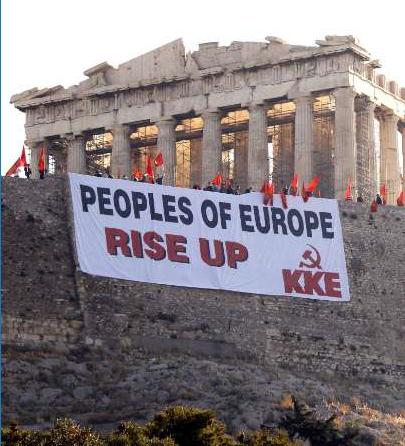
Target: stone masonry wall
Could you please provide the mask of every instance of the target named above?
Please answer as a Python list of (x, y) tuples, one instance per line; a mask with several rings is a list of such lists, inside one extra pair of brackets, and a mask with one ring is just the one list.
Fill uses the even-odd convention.
[(405, 267), (405, 210), (386, 206), (370, 217), (367, 204), (342, 204), (341, 212), (352, 301), (348, 303), (326, 302), (121, 281), (90, 276), (76, 271), (69, 229), (67, 191), (64, 179), (32, 180), (5, 178), (3, 184), (3, 420), (33, 425), (49, 423), (56, 416), (67, 415), (95, 424), (106, 424), (128, 418), (144, 420), (157, 409), (176, 403), (213, 407), (235, 429), (243, 427), (255, 428), (259, 422), (268, 422), (277, 416), (277, 404), (283, 392), (296, 392), (315, 404), (326, 398), (348, 399), (356, 395), (385, 410), (404, 409), (405, 347), (404, 339)]

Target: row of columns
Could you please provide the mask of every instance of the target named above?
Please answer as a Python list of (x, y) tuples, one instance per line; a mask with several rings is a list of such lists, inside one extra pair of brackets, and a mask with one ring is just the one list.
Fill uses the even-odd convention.
[[(388, 193), (388, 203), (393, 204), (395, 203), (396, 196), (401, 187), (401, 179), (398, 170), (397, 135), (398, 117), (392, 114), (383, 116), (380, 122), (381, 145), (380, 150), (380, 182), (387, 185)], [(403, 150), (405, 132), (402, 130), (402, 152)]]
[[(263, 180), (268, 175), (267, 120), (265, 106), (258, 104), (250, 107), (248, 152), (246, 157), (247, 181), (255, 190), (259, 189)], [(198, 163), (201, 167), (201, 174), (193, 177), (199, 179), (202, 185), (206, 185), (211, 179), (221, 172), (222, 159), (221, 114), (217, 111), (204, 111), (202, 115), (204, 125), (202, 143), (202, 149), (199, 154), (201, 158)], [(176, 152), (175, 148), (176, 140), (176, 120), (171, 118), (161, 119), (156, 124), (158, 128), (157, 149), (162, 153), (165, 161), (164, 166), (165, 170), (164, 183), (168, 185), (175, 185)], [(130, 131), (130, 126), (124, 125), (117, 125), (112, 128), (113, 139), (112, 146), (112, 173), (114, 177), (131, 176), (131, 154), (129, 141)], [(71, 134), (66, 137), (68, 143), (67, 160), (67, 172), (86, 173), (85, 139), (83, 135), (75, 135)], [(31, 150), (33, 178), (39, 178), (39, 173), (37, 168), (41, 143), (29, 142)]]
[[(355, 93), (352, 88), (338, 88), (334, 92), (336, 104), (335, 121), (335, 196), (341, 198), (349, 178), (355, 190), (357, 183), (357, 155), (356, 128)], [(247, 184), (258, 191), (263, 181), (268, 175), (267, 107), (263, 104), (251, 104), (249, 108), (249, 127), (246, 159)], [(314, 140), (313, 111), (313, 98), (310, 96), (296, 97), (295, 102), (294, 171), (299, 173), (302, 180), (307, 183), (313, 175), (322, 173), (314, 172), (312, 158)], [(202, 114), (204, 124), (200, 165), (201, 165), (201, 186), (205, 185), (221, 171), (222, 160), (221, 115), (218, 110), (206, 110)], [(394, 114), (383, 118), (381, 122), (381, 161), (380, 180), (392, 191), (401, 189), (396, 150), (396, 132), (398, 119)], [(157, 122), (158, 131), (157, 150), (162, 152), (165, 162), (165, 171), (164, 184), (175, 185), (176, 148), (176, 120), (170, 117)], [(112, 130), (113, 135), (112, 154), (112, 173), (114, 177), (131, 176), (131, 154), (129, 141), (130, 125), (115, 125)], [(81, 135), (69, 135), (67, 139), (69, 143), (67, 161), (67, 171), (81, 173), (86, 173), (85, 138)], [(366, 119), (367, 135), (361, 140), (369, 146), (366, 150), (374, 152), (374, 104), (368, 100), (366, 113), (362, 113), (362, 119)], [(39, 144), (31, 143), (32, 155), (33, 179), (39, 176), (36, 168), (39, 156)], [(370, 175), (376, 178), (376, 169), (375, 158), (372, 153), (369, 165)], [(405, 130), (402, 145), (405, 152)]]
[[(360, 150), (368, 156), (360, 161), (366, 164), (366, 168), (369, 177), (373, 179), (371, 184), (372, 194), (378, 193), (376, 156), (375, 145), (375, 110), (376, 104), (369, 100), (366, 101), (365, 108), (360, 118), (360, 126), (364, 126), (367, 130), (360, 143), (366, 145), (362, 148), (356, 140), (356, 121), (355, 100), (356, 94), (352, 88), (347, 87), (334, 89), (335, 105), (335, 143), (334, 162), (335, 166), (334, 177), (335, 198), (343, 198), (348, 182), (351, 181), (353, 190), (362, 190), (360, 186), (364, 180), (361, 176), (364, 172), (360, 172), (358, 155)], [(397, 143), (397, 129), (399, 118), (395, 115), (386, 113), (380, 121), (380, 184), (386, 184), (389, 194), (389, 203), (394, 204), (397, 193), (405, 187), (404, 178), (401, 186), (400, 170), (398, 162)], [(299, 173), (303, 181), (307, 182), (313, 175), (318, 174), (322, 176), (322, 172), (314, 172), (312, 164), (313, 136), (313, 99), (309, 96), (295, 98), (296, 111), (295, 122), (295, 155), (294, 170)], [(402, 128), (402, 142), (403, 166), (405, 163), (405, 128)], [(405, 175), (405, 166), (402, 171)]]

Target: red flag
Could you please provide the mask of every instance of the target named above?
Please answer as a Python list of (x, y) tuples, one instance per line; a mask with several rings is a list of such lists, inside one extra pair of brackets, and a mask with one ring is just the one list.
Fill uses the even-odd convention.
[(155, 166), (158, 167), (162, 166), (164, 164), (163, 155), (161, 152), (159, 152), (154, 161)]
[(154, 178), (153, 166), (152, 165), (152, 160), (151, 156), (148, 156), (147, 160), (147, 164), (146, 173), (148, 175), (150, 183), (151, 182), (153, 182)]
[(14, 175), (17, 171), (21, 164), (20, 163), (21, 161), (19, 157), (16, 161), (10, 168), (5, 175), (6, 176), (10, 176)]
[(287, 196), (285, 194), (283, 190), (280, 194), (281, 199), (283, 208), (286, 209), (288, 208), (287, 200)]
[(315, 176), (311, 181), (306, 189), (306, 192), (313, 193), (317, 186), (318, 186), (320, 179), (320, 177), (319, 176)]
[(353, 182), (349, 181), (345, 194), (345, 201), (351, 201), (352, 199), (352, 183)]
[(387, 189), (385, 184), (382, 184), (380, 187), (380, 195), (382, 199), (382, 200), (384, 206), (387, 202)]
[(301, 195), (303, 199), (304, 202), (307, 202), (309, 198), (307, 191), (307, 188), (306, 190), (305, 186), (303, 181), (301, 191)]
[(405, 200), (404, 191), (401, 191), (401, 192), (398, 198), (397, 199), (397, 204), (399, 207), (403, 207), (405, 204)]
[(370, 212), (375, 213), (373, 212), (377, 212), (378, 208), (378, 206), (376, 200), (373, 200), (370, 207)]
[(380, 187), (380, 195), (382, 196), (386, 194), (386, 188), (385, 184), (382, 184)]
[(268, 197), (268, 203), (271, 205), (269, 206), (273, 206), (273, 199), (275, 188), (273, 183), (270, 183), (267, 188), (266, 193)]
[(211, 183), (217, 186), (217, 187), (221, 186), (222, 182), (222, 177), (219, 173), (217, 176), (212, 179)]
[(264, 194), (263, 202), (265, 205), (270, 204), (268, 205), (273, 206), (274, 186), (272, 182), (266, 181), (263, 185), (261, 189), (261, 192), (265, 193)]
[(298, 174), (294, 174), (294, 176), (292, 180), (290, 185), (290, 189), (291, 195), (296, 196), (298, 189), (298, 184), (299, 178)]
[(137, 180), (141, 180), (143, 176), (141, 171), (139, 169), (135, 169), (133, 172), (133, 177), (137, 179)]
[(22, 167), (26, 167), (27, 165), (25, 150), (25, 148), (23, 144), (22, 152), (20, 158), (20, 164)]
[(42, 147), (41, 150), (38, 164), (38, 168), (39, 172), (45, 172), (45, 156), (44, 147)]

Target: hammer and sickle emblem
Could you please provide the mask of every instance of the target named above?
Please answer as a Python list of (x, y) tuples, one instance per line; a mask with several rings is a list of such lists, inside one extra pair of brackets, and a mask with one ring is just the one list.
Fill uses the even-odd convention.
[[(320, 266), (321, 258), (319, 251), (313, 246), (308, 244), (308, 246), (312, 249), (310, 250), (306, 250), (303, 255), (302, 257), (304, 261), (301, 261), (299, 265), (300, 268), (304, 267), (322, 269), (321, 264)], [(316, 255), (315, 259), (312, 254), (314, 253)], [(308, 260), (308, 263), (303, 262)]]

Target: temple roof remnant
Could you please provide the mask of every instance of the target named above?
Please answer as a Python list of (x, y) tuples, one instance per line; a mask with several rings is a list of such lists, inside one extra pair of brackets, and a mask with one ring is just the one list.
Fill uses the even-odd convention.
[(146, 85), (164, 83), (194, 77), (203, 77), (210, 74), (272, 65), (294, 60), (300, 60), (349, 51), (353, 52), (364, 61), (370, 61), (370, 55), (353, 36), (326, 36), (324, 40), (316, 40), (316, 46), (291, 45), (278, 37), (268, 36), (261, 42), (249, 42), (235, 41), (227, 46), (221, 46), (216, 42), (200, 43), (198, 51), (186, 52), (182, 39), (175, 40), (153, 50), (121, 64), (116, 68), (104, 62), (85, 70), (84, 75), (88, 78), (76, 85), (65, 88), (59, 85), (54, 87), (41, 89), (33, 88), (12, 96), (10, 102), (22, 110), (42, 103), (62, 101), (94, 93), (94, 94), (129, 88), (136, 88)]

